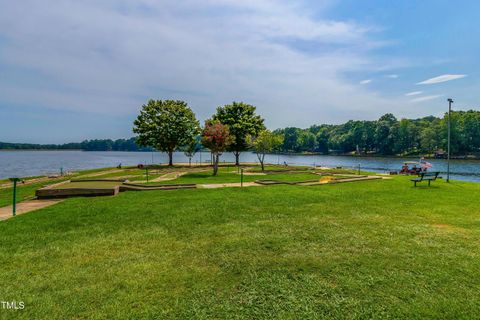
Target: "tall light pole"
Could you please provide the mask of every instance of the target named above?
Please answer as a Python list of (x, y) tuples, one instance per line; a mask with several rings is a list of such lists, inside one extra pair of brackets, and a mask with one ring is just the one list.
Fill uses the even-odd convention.
[(449, 104), (448, 117), (448, 133), (447, 152), (447, 182), (449, 182), (450, 174), (450, 156), (451, 150), (450, 152), (451, 136), (451, 106), (453, 102), (453, 99), (450, 98), (447, 100)]

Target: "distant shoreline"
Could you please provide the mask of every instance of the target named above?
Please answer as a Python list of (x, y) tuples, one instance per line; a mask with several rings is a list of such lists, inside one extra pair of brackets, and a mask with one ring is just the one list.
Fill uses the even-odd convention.
[[(333, 154), (313, 153), (310, 152), (306, 153), (298, 152), (300, 153), (289, 153), (283, 152), (281, 153), (270, 153), (267, 155), (273, 156), (277, 155), (288, 156), (316, 156), (320, 157), (327, 156), (343, 157), (356, 158), (380, 158), (403, 159), (418, 159), (422, 157), (426, 159), (446, 160), (446, 158), (438, 158), (430, 156), (420, 155), (410, 155), (406, 156), (394, 155), (385, 155), (375, 154), (365, 155), (343, 154), (339, 154), (331, 153)], [(144, 153), (157, 152), (162, 153), (162, 151), (150, 150), (152, 151), (140, 150), (133, 151), (131, 150), (94, 150), (72, 149), (0, 149), (0, 152), (20, 152), (45, 151), (78, 152), (78, 151), (85, 152), (132, 152)], [(456, 156), (451, 156), (451, 160), (480, 160), (480, 158), (476, 156), (470, 155), (466, 155), (462, 156), (454, 155)], [(208, 150), (202, 150), (201, 153), (208, 153)], [(182, 152), (181, 150), (176, 152)]]
[[(331, 154), (313, 153), (272, 153), (268, 155), (299, 156), (332, 156), (339, 157), (362, 158), (381, 158), (404, 159), (418, 159), (422, 158), (428, 159), (447, 160), (447, 158), (438, 158), (430, 156), (421, 155), (408, 155), (404, 156), (398, 155), (382, 155), (378, 154), (372, 155), (373, 154), (367, 155), (341, 154), (337, 154), (333, 153)], [(451, 156), (450, 160), (480, 160), (480, 158), (472, 155), (466, 155), (462, 156), (457, 155)]]

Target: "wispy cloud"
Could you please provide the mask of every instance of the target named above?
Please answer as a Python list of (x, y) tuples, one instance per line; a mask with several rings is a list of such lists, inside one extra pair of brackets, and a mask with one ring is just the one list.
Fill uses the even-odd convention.
[(406, 93), (405, 96), (413, 96), (418, 95), (423, 93), (423, 91), (414, 91), (412, 92)]
[(396, 74), (390, 74), (385, 76), (388, 78), (395, 79), (396, 79), (400, 76)]
[(468, 75), (462, 74), (445, 74), (443, 75), (442, 75), (425, 80), (417, 83), (417, 85), (426, 84), (433, 84), (440, 83), (457, 79), (463, 78), (467, 76)]
[(366, 79), (361, 81), (358, 83), (362, 84), (362, 85), (371, 83), (373, 81), (370, 79)]
[[(0, 80), (0, 102), (21, 106), (31, 106), (116, 115), (135, 115), (147, 98), (178, 99), (187, 100), (201, 120), (209, 117), (217, 106), (235, 100), (242, 100), (256, 105), (271, 127), (291, 125), (302, 126), (310, 125), (314, 121), (340, 121), (358, 117), (376, 117), (387, 108), (394, 111), (402, 104), (370, 90), (368, 86), (353, 85), (346, 73), (371, 71), (383, 66), (378, 57), (370, 55), (371, 45), (382, 41), (374, 27), (358, 23), (350, 19), (330, 19), (321, 5), (307, 1), (294, 2), (265, 0), (208, 0), (204, 1), (188, 0), (122, 0), (86, 1), (64, 0), (51, 7), (35, 0), (3, 1), (0, 9), (1, 70), (9, 70), (11, 77), (2, 73)], [(307, 52), (297, 47), (298, 42), (318, 45), (316, 52)], [(300, 110), (288, 116), (278, 110), (287, 110), (293, 105), (298, 105)], [(363, 84), (372, 82), (364, 79)]]
[(412, 102), (422, 102), (431, 100), (436, 99), (445, 95), (429, 95), (427, 96), (420, 97), (410, 100)]

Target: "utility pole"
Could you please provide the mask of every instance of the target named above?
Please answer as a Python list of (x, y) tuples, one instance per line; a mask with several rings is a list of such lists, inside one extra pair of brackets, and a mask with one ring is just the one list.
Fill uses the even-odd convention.
[(448, 119), (448, 133), (447, 152), (447, 182), (449, 182), (450, 174), (450, 161), (451, 147), (450, 149), (451, 141), (451, 106), (453, 102), (453, 99), (449, 98), (447, 101), (449, 102)]

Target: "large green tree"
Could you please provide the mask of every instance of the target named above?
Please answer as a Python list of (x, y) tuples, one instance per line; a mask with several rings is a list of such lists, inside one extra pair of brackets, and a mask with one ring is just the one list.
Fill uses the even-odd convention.
[(315, 134), (309, 131), (304, 131), (300, 133), (299, 138), (299, 143), (301, 147), (300, 151), (306, 152), (305, 151), (309, 152), (313, 152), (315, 150), (317, 143)]
[(324, 126), (319, 129), (316, 136), (316, 140), (317, 144), (315, 150), (324, 154), (328, 154), (329, 150), (329, 141), (330, 135), (328, 126)]
[(142, 108), (137, 118), (134, 122), (133, 132), (138, 134), (137, 143), (143, 146), (150, 146), (155, 148), (160, 151), (167, 152), (169, 159), (169, 165), (173, 166), (173, 152), (182, 146), (189, 144), (199, 132), (199, 123), (192, 111), (185, 102), (176, 100), (149, 100)]
[(299, 144), (299, 135), (300, 129), (293, 127), (288, 127), (284, 129), (284, 137), (283, 148), (285, 152), (296, 152), (300, 151)]
[(228, 146), (227, 151), (233, 152), (235, 156), (236, 165), (239, 165), (239, 157), (241, 152), (247, 150), (248, 146), (247, 140), (247, 136), (257, 136), (259, 132), (265, 129), (263, 118), (256, 114), (256, 107), (242, 102), (233, 102), (232, 104), (217, 108), (217, 112), (213, 115), (212, 120), (217, 120), (221, 123), (228, 126), (230, 134), (233, 138), (233, 142)]
[(375, 142), (378, 153), (389, 155), (387, 154), (392, 154), (394, 147), (394, 138), (396, 131), (396, 127), (398, 123), (397, 119), (391, 114), (386, 114), (379, 118), (376, 125), (375, 134)]

